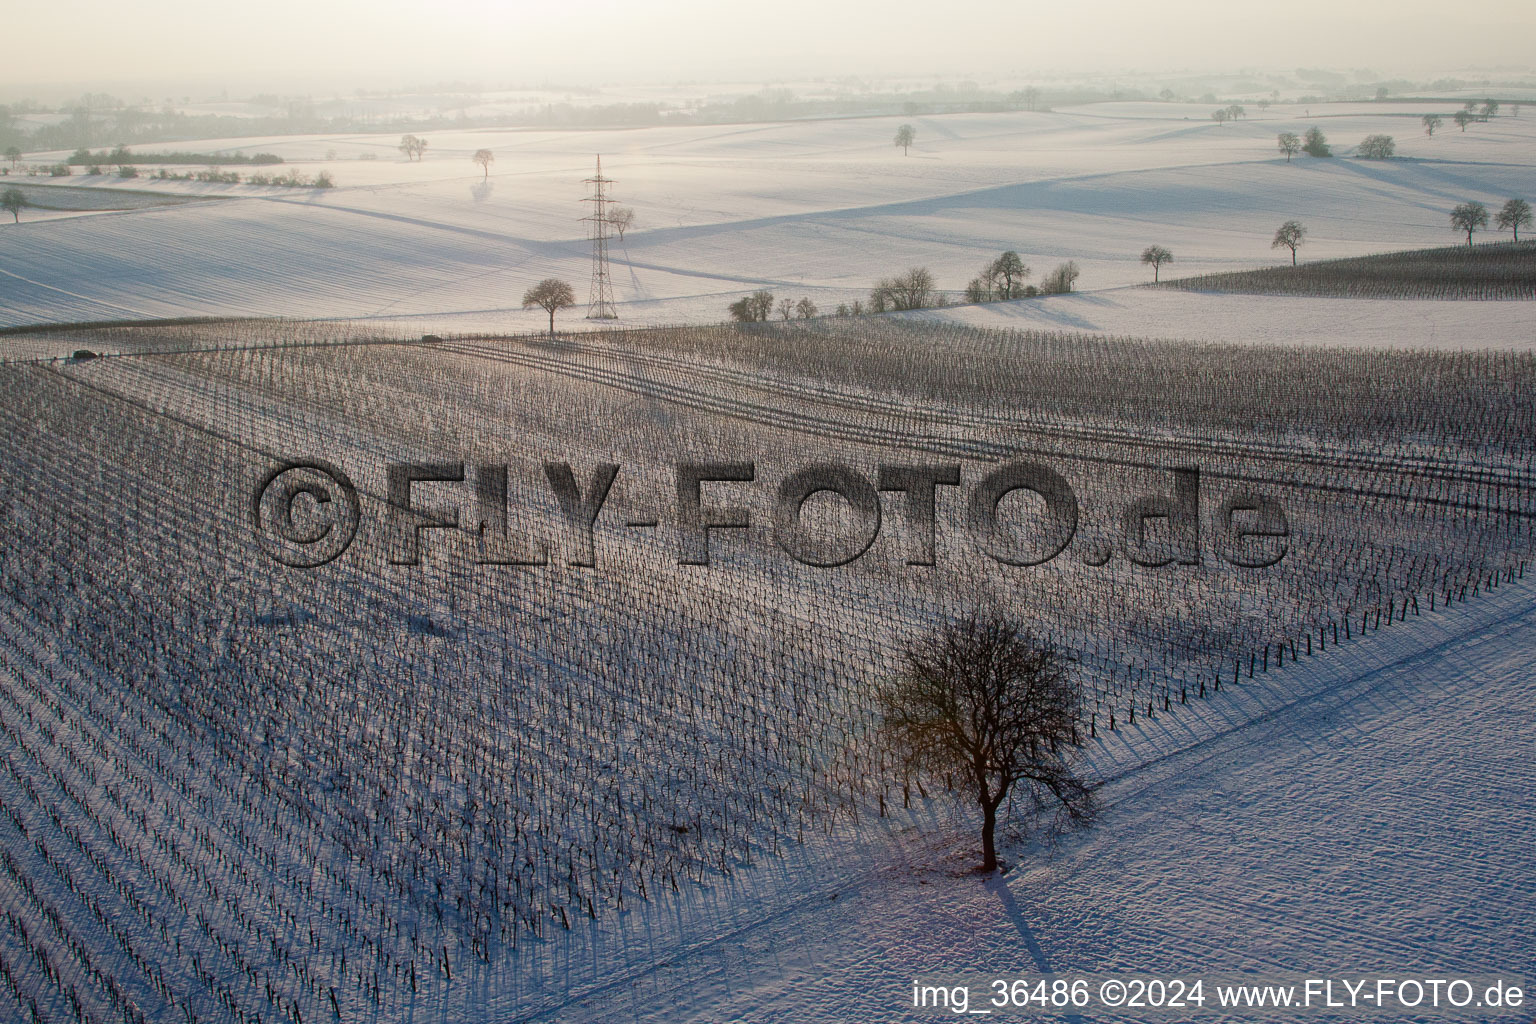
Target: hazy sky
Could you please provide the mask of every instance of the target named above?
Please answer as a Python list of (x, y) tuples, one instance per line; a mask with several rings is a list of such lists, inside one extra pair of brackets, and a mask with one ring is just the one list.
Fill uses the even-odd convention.
[(11, 5), (0, 82), (9, 94), (33, 87), (141, 82), (270, 89), (460, 78), (485, 82), (730, 79), (871, 73), (1026, 74), (1033, 70), (1223, 70), (1309, 66), (1376, 69), (1381, 73), (1532, 64), (1536, 2), (1497, 0), (1473, 5), (1448, 32), (1452, 10), (1441, 0), (1093, 0), (946, 2), (907, 0), (792, 0), (747, 4), (716, 0), (434, 0), (139, 0), (131, 4), (98, 0), (51, 0)]

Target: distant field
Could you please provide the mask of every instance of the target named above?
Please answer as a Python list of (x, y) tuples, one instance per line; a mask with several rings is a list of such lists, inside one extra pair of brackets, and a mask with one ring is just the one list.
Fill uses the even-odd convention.
[(1521, 242), (1445, 247), (1312, 262), (1296, 266), (1273, 267), (1256, 270), (1201, 275), (1163, 282), (1161, 288), (1208, 292), (1371, 298), (1454, 299), (1508, 300), (1536, 298), (1536, 242)]
[[(1154, 242), (1176, 255), (1169, 276), (1215, 274), (1289, 262), (1268, 245), (1278, 224), (1299, 217), (1309, 230), (1304, 256), (1322, 260), (1454, 242), (1446, 217), (1457, 202), (1496, 204), (1528, 192), (1536, 150), (1536, 118), (1499, 117), (1466, 132), (1404, 135), (1402, 118), (1363, 108), (1327, 118), (1327, 137), (1345, 149), (1372, 133), (1397, 132), (1401, 161), (1285, 160), (1275, 151), (1275, 132), (1313, 126), (1307, 108), (1278, 107), (1242, 123), (1217, 126), (1206, 111), (1165, 104), (1113, 104), (1069, 111), (912, 117), (918, 140), (907, 156), (891, 142), (901, 118), (581, 131), (438, 130), (419, 162), (398, 152), (399, 132), (346, 136), (176, 140), (176, 148), (199, 152), (272, 152), (295, 174), (330, 174), (337, 185), (323, 194), (242, 184), (77, 177), (61, 180), (114, 193), (125, 187), (166, 196), (209, 195), (231, 200), (106, 217), (35, 213), (17, 226), (0, 217), (1, 325), (200, 316), (410, 320), (416, 333), (536, 330), (544, 313), (519, 307), (524, 290), (547, 277), (571, 281), (584, 302), (592, 255), (581, 218), (595, 154), (637, 223), (612, 247), (614, 296), (624, 325), (718, 322), (732, 300), (760, 288), (828, 310), (867, 297), (876, 279), (921, 265), (953, 296), (1004, 250), (1018, 251), (1036, 285), (1063, 261), (1078, 263), (1078, 290), (1099, 294), (1152, 279), (1138, 254)], [(1156, 330), (1165, 337), (1208, 337), (1202, 309)], [(1391, 333), (1399, 345), (1439, 342), (1412, 322)], [(496, 155), (488, 174), (470, 159), (482, 147)], [(1122, 330), (1143, 337), (1153, 330), (1132, 317)], [(1066, 307), (1052, 299), (1031, 311), (1048, 316)], [(1070, 321), (1030, 327), (1078, 330)], [(50, 163), (70, 153), (30, 154)], [(1245, 330), (1219, 340), (1249, 341)]]

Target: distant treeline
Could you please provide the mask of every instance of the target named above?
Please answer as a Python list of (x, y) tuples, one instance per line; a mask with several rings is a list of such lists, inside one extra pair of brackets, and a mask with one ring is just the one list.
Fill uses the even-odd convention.
[(275, 154), (267, 153), (246, 154), (242, 152), (226, 154), (186, 152), (132, 153), (122, 145), (110, 151), (102, 150), (94, 153), (83, 147), (75, 151), (67, 161), (70, 165), (87, 166), (148, 164), (245, 165), (272, 165), (284, 163), (283, 159)]

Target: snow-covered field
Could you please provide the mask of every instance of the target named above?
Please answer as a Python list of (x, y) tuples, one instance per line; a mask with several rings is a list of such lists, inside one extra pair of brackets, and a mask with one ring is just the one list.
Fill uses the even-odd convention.
[[(0, 508), (9, 556), (0, 566), (0, 893), (14, 913), (0, 920), (1, 1001), (49, 1021), (79, 1000), (100, 1020), (133, 1002), (157, 1019), (515, 1020), (890, 1021), (944, 1018), (909, 1006), (913, 977), (1088, 971), (1533, 974), (1527, 834), (1536, 815), (1531, 701), (1531, 358), (1525, 354), (1254, 349), (1014, 335), (869, 317), (788, 329), (687, 328), (608, 337), (369, 342), (361, 328), (271, 321), (69, 331), (77, 343), (120, 356), (0, 365)], [(1060, 465), (1082, 497), (1080, 536), (1091, 545), (1125, 502), (1167, 484), (1157, 465), (1199, 463), (1208, 506), (1241, 485), (1282, 497), (1291, 527), (1287, 560), (1257, 573), (1209, 562), (1154, 571), (1071, 556), (1017, 572), (986, 564), (960, 534), (961, 500), (938, 505), (939, 566), (912, 568), (893, 539), (839, 570), (811, 570), (777, 557), (768, 536), (722, 540), (716, 567), (678, 566), (669, 540), (629, 527), (671, 481), (669, 459), (747, 452), (770, 482), (786, 462), (959, 459), (969, 481), (995, 460), (1031, 454)], [(979, 878), (969, 809), (905, 790), (875, 737), (875, 688), (895, 670), (901, 644), (981, 593), (1073, 652), (1086, 692), (1083, 752), (1107, 810), (1097, 827), (1050, 850), (1008, 841), (1011, 874)], [(536, 463), (551, 456), (624, 466), (596, 535), (599, 570), (564, 567), (571, 540), (553, 534), (550, 566), (463, 565), (443, 535), (415, 568), (388, 559), (385, 460), (510, 459), (508, 537), (538, 533), (558, 515)], [(357, 545), (317, 571), (280, 569), (252, 535), (248, 485), (277, 460), (315, 453), (349, 469), (364, 502)], [(759, 527), (770, 521), (757, 493), (742, 493)]]
[[(1033, 855), (1005, 877), (977, 877), (944, 855), (962, 835), (909, 835), (875, 852), (854, 849), (750, 910), (705, 904), (685, 937), (658, 950), (640, 936), (607, 929), (589, 956), (604, 967), (578, 980), (566, 999), (530, 1021), (903, 1021), (955, 1019), (950, 1010), (912, 1008), (913, 979), (965, 980), (977, 986), (972, 1005), (985, 1008), (983, 979), (1113, 973), (1183, 977), (1251, 972), (1252, 978), (1485, 975), (1536, 978), (1536, 892), (1529, 883), (1536, 786), (1531, 710), (1536, 694), (1531, 658), (1536, 612), (1529, 585), (1515, 585), (1362, 643), (1166, 725), (1124, 731), (1101, 756), (1120, 766), (1102, 793), (1106, 810), (1097, 830)], [(1444, 1014), (1366, 1013), (1311, 1016), (1328, 1020), (1446, 1020)], [(1173, 1019), (1095, 1009), (1082, 1011), (1080, 1020)], [(1242, 1021), (1250, 1017), (1210, 1009), (1183, 1019)]]
[[(310, 320), (0, 337), (1, 408), (0, 719), (0, 1008), (134, 1021), (132, 1006), (175, 1020), (840, 1022), (954, 1019), (911, 1006), (913, 979), (1086, 972), (1427, 977), (1459, 972), (1536, 983), (1536, 601), (1532, 601), (1530, 356), (1322, 352), (1316, 347), (1536, 349), (1530, 303), (1222, 296), (1144, 289), (1143, 246), (1167, 245), (1177, 274), (1268, 266), (1275, 225), (1303, 219), (1310, 258), (1447, 244), (1451, 205), (1530, 194), (1536, 117), (1505, 117), (1424, 137), (1415, 105), (1280, 107), (1219, 127), (1204, 106), (1117, 102), (1039, 114), (920, 116), (910, 156), (890, 145), (899, 118), (609, 131), (435, 132), (420, 163), (399, 156), (395, 136), (204, 140), (175, 149), (281, 153), (290, 169), (337, 179), (328, 191), (73, 176), (57, 207), (98, 192), (109, 211), (57, 210), (0, 226), (0, 324), (198, 316), (299, 316)], [(385, 560), (383, 461), (487, 458), (624, 463), (613, 506), (629, 516), (679, 453), (745, 451), (769, 459), (962, 459), (967, 473), (1049, 447), (1088, 498), (1124, 497), (1196, 458), (1212, 490), (1261, 484), (1295, 500), (1292, 561), (1258, 578), (1218, 565), (1171, 577), (1069, 558), (1033, 571), (922, 576), (888, 543), (845, 572), (800, 572), (741, 544), (717, 571), (695, 573), (612, 515), (598, 526), (604, 570)], [(976, 875), (972, 817), (943, 800), (901, 800), (872, 735), (872, 689), (908, 638), (981, 588), (1075, 652), (1095, 699), (1085, 755), (1105, 808), (1097, 827), (1048, 846), (1008, 842), (1009, 873)], [(865, 296), (874, 279), (920, 263), (955, 290), (1006, 247), (1043, 273), (1069, 258), (1082, 266), (1081, 294), (820, 325), (804, 332), (690, 330), (580, 339), (411, 340), (421, 333), (538, 331), (545, 314), (517, 308), (524, 288), (555, 275), (587, 295), (582, 186), (597, 154), (639, 222), (613, 250), (622, 325), (719, 321), (732, 298), (759, 287), (830, 308)], [(314, 572), (277, 570), (252, 537), (245, 484), (275, 460), (303, 454), (352, 466), (372, 520), (349, 555)], [(1314, 347), (1304, 353), (1001, 335), (970, 327)], [(513, 536), (557, 514), (536, 474), (511, 481)], [(1273, 135), (1318, 124), (1340, 157), (1285, 163)], [(1352, 144), (1377, 131), (1397, 135), (1400, 160), (1356, 161)], [(959, 533), (959, 504), (941, 509), (940, 532)], [(488, 178), (469, 159), (482, 146), (497, 153)], [(77, 346), (114, 357), (62, 361)], [(1086, 1009), (1079, 1020), (1143, 1019)]]
[[(1247, 119), (1218, 126), (1203, 105), (1117, 102), (1055, 112), (914, 117), (918, 143), (906, 157), (890, 142), (900, 118), (626, 130), (434, 132), (423, 161), (406, 162), (394, 136), (258, 138), (176, 143), (178, 150), (276, 152), (303, 174), (329, 170), (340, 187), (324, 191), (73, 176), (68, 184), (219, 196), (226, 202), (0, 226), (0, 324), (222, 314), (389, 319), (440, 330), (534, 329), (539, 314), (518, 308), (523, 290), (545, 276), (566, 278), (585, 302), (590, 269), (581, 198), (599, 152), (619, 202), (635, 208), (638, 223), (614, 249), (614, 283), (622, 318), (631, 323), (716, 321), (734, 297), (760, 287), (831, 308), (864, 296), (876, 278), (919, 264), (932, 269), (940, 287), (958, 292), (998, 251), (1017, 249), (1039, 277), (1069, 258), (1082, 267), (1079, 289), (1092, 292), (1145, 281), (1139, 251), (1154, 242), (1174, 251), (1173, 275), (1248, 268), (1279, 262), (1268, 242), (1280, 220), (1301, 219), (1310, 232), (1302, 257), (1318, 258), (1451, 243), (1449, 207), (1472, 198), (1493, 205), (1528, 192), (1536, 151), (1536, 117), (1507, 117), (1424, 136), (1415, 105), (1369, 104), (1251, 109)], [(1125, 292), (1109, 300), (1126, 310), (1095, 329), (1243, 340), (1250, 328), (1272, 338), (1282, 305), (1195, 297), (1175, 312), (1170, 300)], [(1446, 342), (1452, 318), (1413, 305), (1374, 305), (1333, 318), (1405, 344)], [(1465, 327), (1454, 343), (1528, 344), (1506, 308), (1470, 303), (1453, 318)], [(1324, 129), (1339, 157), (1286, 163), (1275, 151), (1276, 132)], [(1095, 322), (1078, 304), (1059, 314), (1050, 300), (976, 315), (1007, 321)], [(1380, 131), (1397, 137), (1399, 160), (1366, 162), (1349, 156), (1360, 137)], [(487, 180), (469, 158), (479, 147), (497, 154)], [(1334, 326), (1332, 336), (1346, 341), (1355, 328)]]

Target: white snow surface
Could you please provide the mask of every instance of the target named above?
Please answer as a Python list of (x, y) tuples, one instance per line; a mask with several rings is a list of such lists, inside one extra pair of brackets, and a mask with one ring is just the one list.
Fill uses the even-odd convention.
[[(595, 152), (641, 222), (614, 251), (624, 323), (719, 319), (729, 299), (758, 286), (830, 304), (863, 296), (873, 278), (921, 262), (956, 289), (1002, 248), (1017, 248), (1038, 272), (1075, 258), (1090, 292), (1050, 299), (911, 314), (984, 324), (1224, 341), (1532, 348), (1530, 305), (1514, 302), (1433, 302), (1200, 295), (1140, 289), (1139, 249), (1155, 242), (1175, 250), (1177, 274), (1268, 265), (1274, 225), (1298, 216), (1313, 230), (1304, 254), (1320, 257), (1447, 243), (1450, 205), (1528, 193), (1536, 150), (1536, 118), (1506, 118), (1425, 139), (1410, 112), (1359, 104), (1318, 119), (1343, 156), (1287, 165), (1273, 155), (1273, 133), (1314, 123), (1289, 107), (1224, 126), (1156, 104), (1116, 104), (1057, 113), (913, 118), (920, 142), (906, 158), (889, 144), (899, 118), (606, 132), (433, 132), (425, 161), (404, 163), (389, 138), (222, 140), (230, 149), (275, 150), (307, 174), (328, 167), (343, 187), (327, 192), (133, 181), (133, 189), (225, 196), (225, 201), (0, 224), (0, 324), (130, 317), (236, 314), (368, 319), (427, 330), (530, 330), (544, 314), (516, 309), (522, 290), (544, 276), (566, 276), (584, 298), (589, 255), (576, 218)], [(531, 950), (515, 988), (488, 986), (487, 1019), (570, 1021), (897, 1021), (952, 1018), (910, 1008), (911, 979), (956, 971), (979, 975), (1085, 971), (1383, 973), (1493, 972), (1536, 981), (1536, 670), (1536, 607), (1529, 579), (1405, 622), (1099, 739), (1091, 750), (1105, 809), (1099, 825), (1052, 848), (1014, 847), (1009, 875), (976, 877), (971, 826), (937, 805), (788, 853), (674, 902), (661, 899)], [(1377, 130), (1397, 134), (1402, 160), (1380, 164), (1348, 159), (1352, 142)], [(498, 152), (488, 183), (467, 157), (483, 145)]]
[[(1536, 809), (1536, 674), (1530, 670), (1536, 606), (1528, 580), (1384, 630), (1280, 672), (1119, 731), (1093, 748), (1106, 778), (1100, 823), (1050, 849), (1024, 849), (1011, 873), (984, 877), (967, 873), (975, 838), (938, 816), (867, 848), (846, 840), (798, 863), (763, 866), (682, 908), (606, 921), (559, 957), (558, 983), (544, 982), (544, 1005), (512, 1019), (563, 1021), (899, 1021), (955, 1019), (949, 1011), (912, 1009), (914, 978), (1038, 976), (1045, 972), (1200, 974), (1433, 977), (1460, 972), (1536, 980), (1536, 889), (1530, 884)], [(1086, 1010), (1074, 1020), (1136, 1020), (1135, 1013)], [(1370, 1017), (1392, 1021), (1449, 1019), (1427, 1013)], [(1211, 1009), (1198, 1020), (1242, 1020)]]
[[(1536, 117), (1504, 117), (1424, 137), (1414, 110), (1398, 104), (1274, 109), (1221, 126), (1202, 107), (1116, 102), (1051, 113), (975, 114), (621, 130), (433, 131), (425, 159), (410, 163), (396, 151), (397, 135), (282, 137), (178, 142), (176, 150), (276, 152), (289, 162), (277, 170), (330, 171), (340, 188), (313, 190), (75, 175), (59, 183), (222, 197), (225, 202), (0, 224), (0, 325), (190, 315), (247, 315), (402, 320), (425, 330), (534, 330), (543, 313), (519, 308), (523, 290), (546, 276), (568, 279), (585, 302), (591, 264), (582, 201), (599, 152), (618, 201), (635, 209), (638, 224), (613, 246), (614, 287), (624, 323), (719, 321), (732, 298), (759, 287), (816, 301), (824, 311), (865, 296), (875, 279), (920, 263), (956, 293), (1002, 249), (1017, 249), (1039, 277), (1064, 260), (1078, 261), (1085, 291), (1121, 288), (1147, 279), (1138, 253), (1153, 242), (1172, 249), (1176, 276), (1279, 263), (1268, 242), (1281, 220), (1301, 218), (1311, 232), (1301, 254), (1310, 259), (1455, 243), (1447, 211), (1467, 199), (1494, 205), (1528, 192), (1536, 153)], [(1375, 302), (1343, 317), (1334, 337), (1401, 338), (1404, 343), (1529, 345), (1506, 303), (1460, 303), (1422, 330), (1423, 305)], [(1141, 298), (1110, 298), (1134, 310), (1088, 330), (1244, 340), (1276, 307), (1235, 297)], [(1274, 134), (1315, 124), (1325, 129), (1339, 157), (1286, 162), (1275, 153)], [(977, 316), (1091, 322), (1080, 300), (1051, 299), (1023, 311), (984, 311)], [(1364, 162), (1349, 155), (1361, 137), (1379, 131), (1396, 135), (1400, 160)], [(890, 140), (903, 119), (915, 124), (918, 142), (906, 157)], [(469, 159), (482, 146), (497, 154), (488, 179)], [(1447, 342), (1452, 321), (1468, 326)]]

